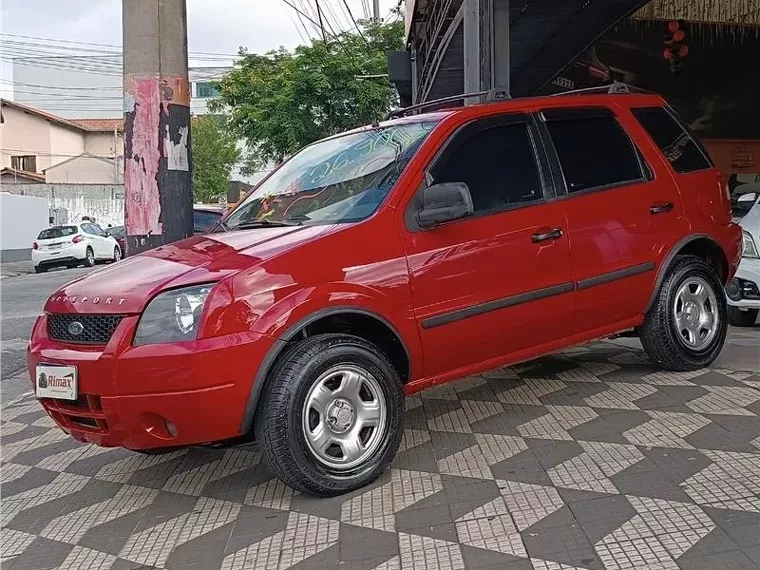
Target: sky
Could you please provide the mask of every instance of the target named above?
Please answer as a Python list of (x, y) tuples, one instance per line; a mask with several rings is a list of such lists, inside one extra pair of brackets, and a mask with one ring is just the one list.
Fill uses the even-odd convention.
[[(303, 43), (306, 35), (294, 11), (287, 3), (299, 6), (310, 6), (312, 16), (316, 0), (187, 0), (189, 51), (234, 54), (240, 46), (247, 47), (251, 52), (262, 53), (281, 46), (292, 48)], [(2, 43), (10, 40), (27, 42), (38, 45), (46, 43), (32, 38), (111, 45), (121, 45), (121, 0), (1, 0), (0, 29)], [(336, 28), (349, 29), (350, 22), (342, 0), (318, 0), (323, 12)], [(12, 79), (11, 67), (7, 62), (12, 48), (3, 49), (0, 42), (0, 55), (3, 59), (1, 76), (6, 87)], [(356, 18), (364, 17), (364, 5), (371, 6), (371, 0), (345, 0)], [(399, 0), (380, 0), (381, 16), (386, 17)], [(193, 61), (191, 56), (191, 65), (215, 65), (209, 61)], [(311, 24), (304, 19), (310, 35), (314, 37), (316, 33)], [(29, 36), (26, 40), (17, 36)], [(75, 44), (57, 44), (71, 46)]]

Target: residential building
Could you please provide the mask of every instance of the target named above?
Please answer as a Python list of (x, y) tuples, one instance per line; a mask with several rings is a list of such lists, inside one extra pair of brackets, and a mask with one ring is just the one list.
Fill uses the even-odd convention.
[(23, 176), (25, 183), (31, 180), (52, 183), (111, 184), (123, 184), (123, 119), (67, 119), (14, 101), (0, 100), (2, 115), (0, 123), (0, 164), (4, 184)]

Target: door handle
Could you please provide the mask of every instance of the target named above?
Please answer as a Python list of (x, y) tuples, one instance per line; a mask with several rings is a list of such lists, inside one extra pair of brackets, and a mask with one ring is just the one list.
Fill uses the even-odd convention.
[(657, 202), (650, 207), (650, 214), (655, 215), (670, 212), (674, 206), (672, 202)]
[(543, 230), (540, 232), (532, 235), (531, 238), (533, 243), (537, 243), (549, 240), (553, 240), (562, 237), (563, 233), (562, 229), (558, 228), (553, 228), (551, 229)]

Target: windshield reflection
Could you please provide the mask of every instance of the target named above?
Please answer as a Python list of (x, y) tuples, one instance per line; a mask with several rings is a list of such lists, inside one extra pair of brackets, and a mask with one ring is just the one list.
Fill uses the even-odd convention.
[(425, 138), (437, 123), (433, 121), (404, 123), (357, 132), (325, 140), (306, 147), (272, 174), (225, 219), (224, 227), (229, 230), (260, 225), (325, 224), (359, 221), (372, 215), (383, 201)]

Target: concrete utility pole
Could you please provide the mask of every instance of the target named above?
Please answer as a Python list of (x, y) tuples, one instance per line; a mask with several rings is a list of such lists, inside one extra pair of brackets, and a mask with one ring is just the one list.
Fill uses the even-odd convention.
[(373, 0), (373, 17), (375, 21), (379, 21), (380, 19), (380, 5), (379, 0)]
[[(510, 91), (510, 37), (509, 0), (464, 0), (463, 11), (464, 41), (464, 92), (477, 92), (496, 88)], [(467, 101), (468, 104), (481, 101), (478, 97)]]
[(128, 254), (137, 253), (193, 235), (190, 140), (190, 95), (188, 78), (186, 0), (123, 0), (124, 106), (124, 156), (125, 218)]

